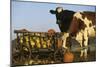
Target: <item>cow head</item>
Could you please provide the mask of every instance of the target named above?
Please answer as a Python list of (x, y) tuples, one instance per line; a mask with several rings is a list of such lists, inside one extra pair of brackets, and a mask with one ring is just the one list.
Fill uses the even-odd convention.
[(63, 8), (61, 7), (57, 7), (56, 10), (50, 10), (51, 15), (52, 14), (55, 14), (56, 16), (56, 23), (59, 24), (61, 23), (61, 20), (60, 13), (63, 12)]
[(56, 10), (50, 10), (50, 13), (56, 16), (56, 25), (57, 23), (60, 29), (62, 33), (63, 31), (64, 33), (64, 30), (63, 25), (65, 25), (61, 23), (65, 22), (63, 20), (63, 14), (62, 14), (64, 10), (63, 9), (62, 7), (57, 7)]
[(57, 14), (62, 12), (63, 10), (63, 8), (61, 7), (57, 7), (56, 10), (50, 10), (50, 13), (53, 14)]
[(57, 7), (56, 10), (50, 10), (50, 13), (56, 16), (56, 22), (58, 25), (62, 33), (63, 32), (67, 32), (69, 28), (71, 20), (72, 20), (73, 15), (75, 12), (68, 10), (63, 10), (63, 8), (61, 7)]

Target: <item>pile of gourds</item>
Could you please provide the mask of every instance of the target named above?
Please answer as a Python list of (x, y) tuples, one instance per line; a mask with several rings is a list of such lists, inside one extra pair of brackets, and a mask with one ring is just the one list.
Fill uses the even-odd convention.
[[(20, 38), (19, 38), (20, 40), (19, 40), (20, 44), (24, 45), (23, 44), (27, 46), (29, 46), (29, 41), (32, 48), (48, 48), (49, 47), (53, 44), (51, 44), (52, 40), (51, 38), (47, 38), (47, 37), (33, 36), (33, 37), (30, 37), (30, 40), (28, 34), (27, 36), (24, 36), (24, 40), (23, 40), (23, 36), (20, 36)], [(24, 41), (25, 40), (25, 41)]]

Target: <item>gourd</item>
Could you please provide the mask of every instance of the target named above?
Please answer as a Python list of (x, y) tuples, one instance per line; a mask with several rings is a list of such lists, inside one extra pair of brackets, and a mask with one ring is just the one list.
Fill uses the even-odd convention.
[(62, 61), (67, 62), (73, 62), (74, 60), (74, 54), (69, 51), (65, 52), (64, 56), (64, 60)]

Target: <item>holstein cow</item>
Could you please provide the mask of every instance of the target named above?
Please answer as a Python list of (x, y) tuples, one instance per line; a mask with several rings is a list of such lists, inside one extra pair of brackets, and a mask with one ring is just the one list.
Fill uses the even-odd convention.
[(95, 16), (95, 12), (83, 11), (85, 12), (76, 12), (68, 10), (63, 10), (63, 8), (61, 7), (57, 7), (56, 10), (50, 10), (51, 15), (52, 14), (55, 14), (56, 16), (56, 23), (58, 24), (61, 31), (62, 32), (65, 34), (62, 36), (63, 42), (63, 46), (66, 50), (67, 49), (69, 48), (65, 45), (68, 45), (66, 43), (66, 39), (70, 37), (75, 36), (75, 38), (80, 45), (82, 49), (81, 48), (81, 52), (80, 57), (85, 56), (83, 57), (87, 58), (87, 54), (88, 48), (87, 50), (88, 46), (88, 41), (89, 37), (95, 37), (96, 31), (96, 23), (95, 18), (96, 20)]

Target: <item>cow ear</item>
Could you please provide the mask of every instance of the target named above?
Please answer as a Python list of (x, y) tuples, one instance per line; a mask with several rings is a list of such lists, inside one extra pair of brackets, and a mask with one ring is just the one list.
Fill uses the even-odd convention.
[(56, 14), (56, 11), (52, 10), (50, 10), (51, 15), (52, 14)]

